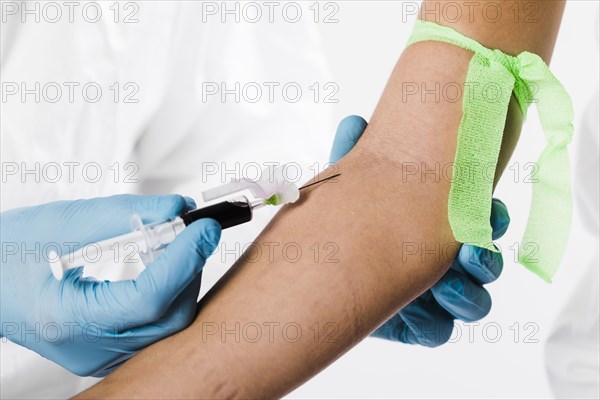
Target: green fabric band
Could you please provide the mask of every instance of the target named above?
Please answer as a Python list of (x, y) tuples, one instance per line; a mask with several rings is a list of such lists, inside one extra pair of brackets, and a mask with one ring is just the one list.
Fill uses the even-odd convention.
[(468, 70), (462, 104), (463, 114), (459, 127), (456, 152), (448, 206), (449, 220), (455, 239), (462, 243), (468, 243), (494, 251), (498, 251), (492, 241), (492, 229), (490, 222), (493, 176), (489, 176), (497, 164), (511, 94), (514, 93), (524, 117), (529, 103), (535, 103), (546, 138), (547, 145), (537, 162), (536, 174), (532, 182), (532, 201), (527, 225), (523, 239), (519, 245), (519, 262), (549, 283), (558, 267), (568, 239), (572, 210), (570, 167), (567, 146), (572, 141), (574, 112), (569, 95), (541, 58), (533, 53), (524, 52), (516, 57), (507, 55), (498, 50), (492, 50), (450, 28), (418, 20), (407, 45), (425, 41), (438, 41), (448, 43), (474, 52)]

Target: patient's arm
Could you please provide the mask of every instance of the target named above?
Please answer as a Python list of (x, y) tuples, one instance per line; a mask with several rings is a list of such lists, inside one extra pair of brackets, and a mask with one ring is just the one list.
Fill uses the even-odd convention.
[[(98, 385), (84, 393), (81, 397), (174, 397), (178, 398), (267, 397), (282, 396), (317, 373), (366, 336), (401, 308), (433, 284), (447, 269), (457, 247), (449, 227), (447, 212), (449, 180), (430, 175), (423, 181), (421, 175), (403, 176), (403, 163), (425, 163), (430, 170), (453, 162), (458, 128), (462, 113), (461, 102), (435, 102), (432, 95), (423, 103), (419, 96), (402, 97), (402, 82), (425, 82), (429, 85), (464, 82), (471, 53), (454, 46), (435, 42), (412, 45), (401, 56), (366, 132), (354, 150), (340, 162), (338, 182), (319, 185), (304, 193), (304, 201), (284, 209), (257, 239), (257, 246), (238, 262), (203, 301), (198, 317), (191, 327), (146, 349)], [(536, 0), (538, 22), (533, 28), (509, 19), (499, 23), (487, 23), (478, 18), (471, 24), (458, 23), (453, 27), (481, 41), (484, 45), (513, 53), (529, 50), (549, 59), (562, 13), (563, 2)], [(499, 169), (505, 166), (518, 136), (522, 118), (513, 100), (509, 114)]]

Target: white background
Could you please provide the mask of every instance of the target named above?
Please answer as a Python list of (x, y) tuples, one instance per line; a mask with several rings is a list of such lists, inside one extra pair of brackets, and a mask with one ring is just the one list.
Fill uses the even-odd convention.
[[(598, 252), (598, 243), (586, 234), (576, 212), (569, 248), (553, 285), (548, 285), (513, 261), (515, 255), (507, 248), (521, 239), (529, 206), (531, 188), (529, 184), (515, 182), (508, 170), (495, 195), (505, 201), (512, 215), (512, 227), (499, 244), (505, 251), (505, 266), (502, 278), (488, 287), (495, 302), (490, 315), (469, 331), (468, 326), (460, 325), (460, 337), (455, 337), (452, 343), (436, 349), (429, 349), (368, 338), (326, 370), (291, 394), (290, 398), (545, 398), (552, 397), (544, 369), (544, 344), (556, 316), (592, 252)], [(338, 1), (337, 24), (316, 24), (330, 67), (332, 79), (340, 86), (340, 92), (335, 96), (341, 101), (332, 108), (334, 121), (350, 114), (359, 114), (368, 119), (376, 105), (390, 73), (408, 38), (415, 17), (403, 15), (402, 1)], [(598, 43), (594, 38), (594, 23), (598, 16), (598, 2), (569, 0), (552, 65), (553, 71), (572, 95), (578, 122), (588, 100), (598, 85)], [(545, 143), (535, 111), (532, 107), (512, 163), (534, 162)], [(48, 185), (42, 189), (35, 185), (34, 196), (28, 197), (21, 188), (6, 194), (16, 206), (69, 197), (105, 195), (109, 193), (91, 192), (61, 192), (59, 185)], [(306, 38), (305, 46), (276, 40), (287, 30), (294, 30), (287, 24), (271, 27), (274, 41), (259, 45), (280, 45), (293, 50), (301, 70), (310, 56), (314, 37)], [(301, 115), (319, 126), (315, 134), (322, 143), (302, 136), (308, 147), (324, 149), (330, 144), (333, 132), (311, 112)], [(46, 380), (56, 382), (48, 371), (38, 376), (29, 367), (25, 374), (17, 370), (21, 383), (12, 378), (2, 388), (21, 386), (27, 388)], [(214, 124), (201, 125), (213, 141), (224, 138), (223, 125), (236, 125), (228, 134), (233, 135), (239, 126), (219, 115), (209, 118)], [(209, 260), (205, 270), (203, 290), (207, 289), (227, 268), (214, 257)], [(279, 120), (268, 121), (279, 129), (289, 115), (294, 116), (287, 105), (278, 104), (281, 108), (270, 107), (266, 115), (278, 114)], [(278, 54), (276, 50), (258, 52), (256, 42), (244, 49), (257, 58), (265, 55), (265, 63), (275, 62)], [(223, 49), (217, 48), (214, 59), (205, 60), (219, 73), (223, 64), (234, 65), (223, 56)], [(253, 237), (261, 226), (255, 221), (235, 231), (240, 237)], [(167, 39), (156, 25), (142, 25), (157, 43)], [(271, 80), (286, 75), (276, 63), (263, 71)], [(20, 136), (29, 121), (14, 114), (12, 119)], [(157, 68), (167, 59), (156, 54), (143, 70)], [(255, 149), (244, 149), (244, 154), (228, 154), (231, 159), (238, 161), (245, 155), (256, 157)], [(272, 135), (267, 142), (256, 141), (256, 148), (269, 144), (276, 150), (280, 150)], [(498, 326), (502, 336), (494, 343), (482, 333), (485, 326), (491, 327), (487, 332), (493, 340)], [(33, 57), (29, 64), (33, 70), (50, 68)], [(42, 58), (47, 54), (25, 46), (19, 50)], [(230, 27), (233, 39), (243, 35), (243, 25)], [(113, 114), (100, 111), (94, 114), (101, 122)], [(198, 194), (202, 187), (198, 186), (180, 192), (192, 195)], [(253, 76), (246, 62), (238, 79), (244, 79), (246, 73)], [(533, 332), (531, 326), (538, 328), (530, 339), (538, 343), (526, 343), (525, 336)], [(97, 129), (88, 129), (90, 137), (105, 127), (100, 122)], [(46, 113), (50, 120), (68, 123), (51, 113)], [(145, 47), (141, 45), (134, 53), (142, 59)], [(34, 36), (33, 42), (43, 46), (42, 35)], [(234, 233), (226, 232), (222, 241), (232, 240)], [(15, 360), (7, 357), (4, 365), (15, 366)], [(48, 71), (53, 80), (61, 77), (55, 71)], [(87, 116), (84, 120), (92, 126), (95, 121)], [(3, 122), (11, 119), (5, 113)], [(240, 47), (231, 45), (231, 52)], [(66, 397), (52, 394), (45, 397)], [(271, 157), (266, 148), (264, 156)], [(160, 81), (152, 85), (160, 88)], [(168, 29), (166, 21), (161, 28)], [(51, 61), (59, 59), (52, 54)]]
[[(512, 260), (514, 253), (505, 249), (521, 239), (529, 206), (531, 187), (525, 183), (515, 183), (510, 171), (506, 171), (495, 195), (507, 204), (512, 218), (511, 228), (499, 244), (505, 251), (505, 264), (502, 279), (488, 286), (494, 301), (492, 312), (473, 329), (471, 342), (468, 325), (460, 325), (462, 336), (453, 343), (433, 350), (368, 338), (326, 370), (289, 396), (295, 398), (552, 398), (545, 371), (543, 355), (545, 339), (551, 330), (553, 322), (575, 281), (590, 258), (591, 252), (598, 249), (598, 243), (586, 234), (577, 211), (572, 230), (570, 244), (553, 284), (549, 285)], [(412, 26), (412, 18), (402, 24), (402, 4), (391, 1), (360, 1), (356, 2), (336, 2), (340, 7), (337, 24), (319, 25), (334, 77), (340, 86), (340, 101), (335, 110), (337, 121), (348, 114), (359, 114), (369, 119), (398, 56), (404, 47)], [(598, 17), (598, 3), (594, 1), (570, 1), (567, 5), (551, 67), (573, 98), (578, 123), (589, 99), (598, 87), (598, 56), (595, 24)], [(534, 161), (544, 145), (544, 137), (533, 106), (511, 164)], [(496, 343), (484, 339), (483, 328), (486, 324), (498, 324), (502, 335)], [(539, 343), (525, 343), (524, 335), (534, 331), (523, 328), (529, 321), (540, 329), (531, 337)], [(515, 323), (519, 324), (520, 336), (515, 344)], [(488, 333), (492, 340), (497, 332), (489, 325)], [(577, 146), (577, 129), (571, 151)]]

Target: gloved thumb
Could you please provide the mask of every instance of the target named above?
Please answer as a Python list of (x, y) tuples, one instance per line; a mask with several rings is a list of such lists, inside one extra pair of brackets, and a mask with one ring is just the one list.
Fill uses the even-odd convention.
[(343, 157), (354, 147), (366, 129), (367, 123), (362, 117), (353, 115), (345, 118), (339, 123), (330, 155), (330, 161), (334, 163), (338, 162)]
[(202, 219), (186, 227), (183, 231), (166, 249), (155, 261), (148, 265), (135, 281), (110, 282), (111, 296), (121, 305), (130, 305), (123, 308), (124, 316), (132, 325), (139, 326), (154, 322), (161, 318), (167, 311), (172, 303), (177, 297), (200, 272), (204, 266), (207, 258), (213, 253), (217, 246), (221, 235), (221, 227), (217, 222), (211, 219)]

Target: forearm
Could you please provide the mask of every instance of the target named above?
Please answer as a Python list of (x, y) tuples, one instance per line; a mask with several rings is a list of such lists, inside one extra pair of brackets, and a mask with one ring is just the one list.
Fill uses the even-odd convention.
[[(264, 397), (281, 396), (325, 367), (435, 282), (446, 271), (457, 247), (448, 224), (447, 205), (450, 181), (439, 176), (407, 175), (404, 166), (409, 164), (433, 170), (438, 166), (450, 165), (454, 160), (457, 132), (462, 114), (461, 102), (422, 100), (420, 96), (402, 98), (403, 82), (424, 82), (444, 84), (464, 82), (472, 53), (447, 44), (428, 42), (410, 46), (399, 60), (366, 133), (356, 147), (340, 164), (338, 182), (319, 186), (308, 193), (303, 201), (282, 211), (256, 241), (262, 251), (259, 257), (256, 248), (239, 261), (203, 301), (203, 306), (195, 322), (190, 328), (147, 349), (85, 395), (92, 397)], [(506, 164), (520, 129), (521, 117), (517, 107), (512, 103), (507, 123), (499, 170)], [(540, 29), (543, 40), (534, 32), (528, 37), (518, 35), (519, 48), (542, 54), (547, 60), (555, 37)], [(331, 242), (338, 246), (337, 263), (324, 263), (324, 245)], [(497, 31), (498, 43), (491, 36), (484, 45), (501, 49), (505, 37)], [(286, 243), (303, 252), (299, 259), (282, 251)], [(563, 9), (558, 2), (540, 3), (540, 8)], [(303, 331), (296, 342), (295, 327), (284, 333), (283, 328), (290, 323)], [(239, 332), (240, 340), (232, 333), (221, 335), (224, 328)], [(495, 24), (494, 29), (509, 35), (514, 34)], [(255, 341), (256, 325), (262, 329), (262, 336)], [(333, 327), (337, 330), (333, 337), (326, 337)], [(216, 325), (218, 334), (206, 334)], [(321, 250), (318, 256), (314, 253), (315, 243)], [(476, 32), (462, 32), (479, 39)], [(407, 253), (416, 245), (418, 254)], [(243, 327), (253, 327), (244, 335)]]
[[(388, 162), (366, 154), (366, 146), (362, 146), (340, 164), (341, 176), (336, 183), (325, 184), (315, 189), (301, 203), (283, 210), (256, 241), (261, 249), (260, 259), (254, 248), (248, 258), (259, 258), (253, 262), (240, 260), (202, 302), (203, 306), (194, 324), (184, 331), (141, 353), (87, 394), (91, 397), (126, 397), (257, 398), (281, 396), (322, 369), (367, 335), (396, 311), (434, 283), (444, 272), (454, 254), (452, 247), (442, 261), (431, 255), (422, 263), (419, 254), (402, 259), (405, 240), (434, 250), (436, 243), (453, 243), (446, 220), (445, 206), (447, 189), (418, 184), (401, 184)], [(332, 243), (340, 249), (332, 257), (337, 263), (325, 263), (326, 243)], [(260, 340), (254, 343), (255, 328), (245, 333), (241, 329), (257, 325), (262, 330)], [(297, 247), (303, 254), (297, 262), (291, 262)], [(314, 259), (315, 242), (320, 251), (317, 263)], [(300, 327), (302, 333), (297, 343), (295, 327)], [(293, 243), (293, 247), (287, 255), (282, 248)], [(316, 340), (312, 327), (318, 327), (320, 338)], [(239, 339), (232, 333), (221, 335), (226, 330), (237, 332)], [(270, 260), (269, 246), (276, 248)], [(295, 325), (284, 332), (286, 324)], [(216, 329), (218, 334), (206, 334)]]

